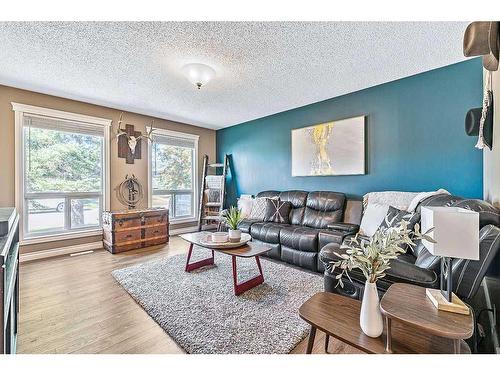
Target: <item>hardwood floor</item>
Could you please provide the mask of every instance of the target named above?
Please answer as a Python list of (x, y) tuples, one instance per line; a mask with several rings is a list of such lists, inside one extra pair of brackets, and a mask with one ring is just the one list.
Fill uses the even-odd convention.
[[(144, 249), (113, 255), (102, 249), (90, 254), (70, 257), (66, 256), (24, 263), (20, 264), (20, 313), (18, 347), (18, 353), (185, 353), (127, 293), (114, 279), (111, 275), (112, 270), (158, 258), (187, 252), (188, 244), (175, 235), (167, 246)], [(360, 353), (356, 349), (331, 338), (329, 353)], [(313, 353), (324, 353), (324, 335), (317, 332)], [(304, 353), (307, 345), (306, 338), (291, 353)]]

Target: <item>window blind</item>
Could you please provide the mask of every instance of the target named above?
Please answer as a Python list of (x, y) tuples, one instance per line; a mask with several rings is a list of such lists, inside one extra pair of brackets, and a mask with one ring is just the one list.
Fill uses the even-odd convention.
[(81, 122), (67, 120), (44, 116), (25, 114), (24, 117), (24, 127), (31, 127), (47, 129), (81, 134), (97, 136), (103, 137), (104, 135), (102, 126)]
[(195, 147), (195, 140), (187, 138), (156, 134), (153, 133), (153, 141), (156, 143), (170, 146), (174, 146), (194, 149)]

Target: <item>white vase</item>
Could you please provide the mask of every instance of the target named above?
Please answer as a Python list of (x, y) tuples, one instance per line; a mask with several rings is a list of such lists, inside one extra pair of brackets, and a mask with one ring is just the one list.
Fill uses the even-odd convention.
[(241, 230), (237, 229), (238, 230), (229, 229), (228, 233), (229, 237), (229, 241), (232, 242), (239, 242), (241, 239)]
[(383, 331), (383, 323), (376, 283), (371, 283), (366, 280), (362, 302), (360, 317), (360, 326), (362, 330), (366, 335), (374, 338), (380, 336)]

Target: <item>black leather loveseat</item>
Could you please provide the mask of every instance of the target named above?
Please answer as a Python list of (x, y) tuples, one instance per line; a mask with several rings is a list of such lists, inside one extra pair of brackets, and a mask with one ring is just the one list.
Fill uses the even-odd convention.
[[(479, 212), (480, 228), (479, 234), (480, 246), (480, 260), (472, 261), (460, 259), (453, 262), (452, 272), (454, 291), (457, 295), (467, 301), (474, 297), (485, 274), (495, 260), (496, 254), (500, 252), (500, 210), (485, 201), (474, 199), (467, 199), (445, 194), (440, 194), (423, 200), (415, 210), (419, 213), (422, 206), (446, 206), (459, 207)], [(381, 294), (385, 292), (392, 283), (399, 282), (410, 283), (426, 287), (435, 288), (439, 286), (440, 266), (440, 258), (432, 255), (424, 246), (422, 242), (417, 242), (415, 248), (391, 261), (391, 268), (385, 272), (387, 276), (377, 282), (377, 286)], [(344, 287), (337, 286), (338, 280), (336, 280), (337, 270), (330, 272), (330, 261), (339, 259), (334, 253), (340, 254), (344, 252), (340, 246), (343, 241), (347, 241), (356, 234), (345, 232), (343, 239), (339, 242), (333, 241), (321, 249), (320, 259), (326, 267), (324, 280), (325, 284), (325, 290), (349, 296), (358, 299), (362, 298), (365, 280), (363, 275), (358, 269), (353, 269), (350, 273), (351, 280), (343, 277)]]
[(243, 220), (238, 227), (244, 232), (251, 234), (253, 242), (262, 242), (271, 246), (272, 250), (267, 253), (269, 257), (289, 263), (309, 270), (323, 272), (323, 265), (319, 260), (318, 253), (326, 244), (333, 241), (337, 242), (341, 241), (345, 230), (357, 230), (358, 226), (346, 223), (359, 221), (361, 213), (361, 201), (350, 200), (342, 193), (327, 191), (316, 191), (310, 192), (294, 190), (296, 191), (263, 191), (256, 196), (271, 198), (278, 197), (282, 201), (290, 202), (292, 207), (289, 217), (289, 224), (251, 220)]

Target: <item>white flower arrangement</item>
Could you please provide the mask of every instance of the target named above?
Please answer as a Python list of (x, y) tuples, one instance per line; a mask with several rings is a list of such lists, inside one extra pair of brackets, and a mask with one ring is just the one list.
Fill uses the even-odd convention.
[(338, 281), (337, 285), (343, 286), (342, 278), (344, 275), (351, 280), (349, 274), (352, 269), (357, 268), (361, 270), (368, 282), (373, 283), (382, 278), (386, 275), (386, 271), (390, 268), (390, 261), (397, 258), (401, 254), (406, 253), (406, 245), (413, 248), (415, 244), (414, 240), (419, 240), (424, 239), (435, 244), (435, 242), (428, 234), (432, 232), (432, 228), (424, 234), (420, 233), (420, 226), (416, 223), (414, 231), (408, 230), (408, 223), (403, 220), (397, 226), (386, 228), (379, 228), (369, 241), (365, 240), (360, 240), (357, 235), (341, 247), (347, 250), (342, 254), (334, 253), (341, 260), (329, 262), (332, 266), (332, 273), (336, 268), (340, 268), (341, 272), (335, 277)]

